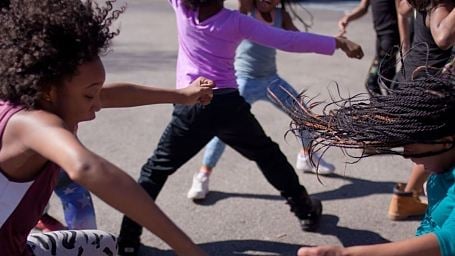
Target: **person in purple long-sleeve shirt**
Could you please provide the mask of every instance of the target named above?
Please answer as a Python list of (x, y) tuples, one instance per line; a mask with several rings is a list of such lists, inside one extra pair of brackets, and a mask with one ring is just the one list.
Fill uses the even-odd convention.
[[(273, 27), (233, 10), (224, 9), (223, 0), (168, 0), (175, 12), (178, 31), (179, 48), (177, 64), (177, 88), (181, 88), (201, 75), (215, 82), (214, 96), (209, 106), (197, 105), (193, 106), (175, 105), (171, 120), (162, 135), (155, 152), (142, 167), (138, 182), (152, 198), (156, 199), (167, 178), (197, 153), (215, 136), (247, 158), (256, 162), (268, 182), (278, 190), (290, 206), (291, 210), (298, 218), (303, 230), (311, 231), (316, 229), (322, 212), (322, 206), (320, 201), (309, 196), (306, 190), (299, 182), (298, 177), (277, 144), (270, 139), (250, 111), (250, 106), (238, 93), (234, 67), (235, 51), (240, 42), (245, 39), (267, 46), (291, 52), (314, 53), (332, 55), (337, 48), (341, 48), (349, 57), (360, 58), (364, 56), (360, 46), (346, 39), (301, 32), (287, 31)], [(128, 218), (124, 217), (119, 236), (119, 255), (137, 255), (142, 231), (142, 227)]]

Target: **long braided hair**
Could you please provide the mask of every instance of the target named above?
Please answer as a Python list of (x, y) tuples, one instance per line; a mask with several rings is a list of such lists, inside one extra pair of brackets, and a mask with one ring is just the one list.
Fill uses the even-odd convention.
[[(360, 158), (378, 154), (397, 154), (406, 156), (419, 157), (437, 154), (443, 152), (427, 152), (414, 155), (407, 155), (402, 151), (396, 150), (397, 147), (418, 143), (423, 144), (434, 144), (449, 143), (453, 146), (443, 151), (450, 150), (454, 146), (452, 141), (440, 141), (445, 137), (455, 135), (455, 74), (451, 72), (440, 72), (436, 74), (426, 73), (418, 79), (413, 81), (404, 83), (394, 89), (390, 89), (388, 95), (374, 95), (370, 97), (364, 93), (347, 98), (341, 98), (338, 85), (338, 100), (334, 99), (323, 107), (322, 114), (317, 114), (313, 111), (315, 107), (322, 104), (307, 97), (303, 92), (298, 98), (294, 98), (288, 93), (294, 104), (281, 101), (276, 95), (277, 90), (285, 90), (278, 85), (269, 88), (269, 95), (292, 118), (290, 131), (300, 137), (302, 133), (310, 141), (310, 152), (323, 151), (334, 146), (340, 148), (351, 157)], [(359, 156), (354, 156), (346, 149), (361, 149), (363, 153)]]

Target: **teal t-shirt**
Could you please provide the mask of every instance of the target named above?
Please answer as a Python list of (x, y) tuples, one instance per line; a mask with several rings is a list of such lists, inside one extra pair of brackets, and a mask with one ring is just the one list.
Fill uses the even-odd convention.
[(434, 233), (438, 240), (442, 256), (455, 256), (455, 167), (451, 170), (443, 173), (433, 173), (428, 179), (427, 186), (428, 206), (426, 214), (417, 230), (416, 235), (418, 236), (430, 233)]

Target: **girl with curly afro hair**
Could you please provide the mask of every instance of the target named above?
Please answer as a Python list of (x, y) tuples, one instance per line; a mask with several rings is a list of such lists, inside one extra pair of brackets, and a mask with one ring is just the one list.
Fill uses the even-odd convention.
[(56, 183), (60, 168), (64, 169), (72, 180), (82, 185), (104, 201), (143, 225), (171, 246), (178, 255), (205, 255), (156, 205), (137, 183), (117, 167), (84, 147), (74, 134), (79, 122), (95, 119), (95, 112), (104, 107), (125, 107), (159, 103), (206, 104), (211, 100), (212, 81), (199, 77), (184, 89), (175, 90), (121, 83), (104, 86), (105, 72), (99, 56), (108, 50), (111, 39), (117, 35), (119, 31), (111, 31), (110, 26), (124, 10), (113, 8), (114, 1), (106, 1), (104, 5), (99, 5), (90, 0), (13, 0), (0, 2), (0, 85), (0, 168), (0, 247), (3, 255), (66, 255), (78, 253), (78, 255), (116, 255), (116, 238), (108, 233), (97, 231), (61, 231), (42, 234), (29, 234), (44, 210)]

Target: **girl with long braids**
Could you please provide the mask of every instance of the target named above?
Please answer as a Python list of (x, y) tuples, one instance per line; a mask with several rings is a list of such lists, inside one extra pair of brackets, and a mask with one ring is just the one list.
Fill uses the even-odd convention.
[[(236, 81), (239, 87), (239, 93), (250, 104), (262, 100), (271, 102), (267, 96), (267, 87), (272, 83), (279, 83), (287, 88), (294, 96), (298, 95), (297, 90), (278, 75), (276, 64), (276, 49), (260, 45), (248, 40), (243, 40), (236, 50), (236, 55), (234, 64), (235, 68)], [(259, 0), (240, 0), (239, 10), (264, 23), (276, 27), (291, 31), (298, 31), (285, 7), (290, 2), (283, 0), (282, 1), (276, 0), (271, 1)], [(225, 145), (218, 137), (214, 137), (206, 146), (203, 159), (203, 163), (198, 173), (193, 176), (192, 185), (186, 196), (190, 199), (197, 200), (204, 199), (209, 191), (209, 178), (225, 149)], [(302, 141), (303, 147), (297, 155), (297, 159), (295, 167), (298, 171), (303, 171), (316, 172), (316, 168), (311, 165), (306, 146), (306, 142)], [(317, 173), (324, 175), (328, 175), (334, 172), (335, 167), (318, 156), (315, 153), (312, 160), (318, 162), (318, 166)], [(280, 7), (277, 6), (281, 3)]]
[[(169, 176), (175, 172), (195, 155), (215, 136), (249, 159), (256, 162), (269, 183), (273, 185), (287, 201), (291, 210), (296, 216), (303, 230), (316, 230), (323, 210), (320, 201), (310, 197), (305, 188), (300, 183), (297, 175), (276, 143), (267, 136), (259, 123), (250, 111), (250, 105), (240, 96), (235, 78), (234, 63), (236, 49), (243, 39), (290, 52), (310, 52), (328, 55), (333, 54), (336, 49), (340, 49), (350, 57), (357, 58), (363, 57), (363, 52), (360, 46), (344, 38), (338, 38), (302, 32), (288, 31), (268, 25), (263, 22), (235, 11), (224, 8), (224, 0), (168, 0), (176, 15), (179, 46), (177, 65), (177, 88), (199, 76), (203, 76), (213, 80), (216, 85), (213, 99), (208, 106), (190, 106), (175, 105), (171, 120), (162, 135), (155, 151), (143, 166), (140, 173), (139, 182), (146, 190), (152, 198), (156, 199)], [(119, 236), (119, 255), (136, 255), (139, 248), (142, 227), (128, 218), (124, 218)], [(265, 1), (269, 3), (277, 0)]]
[[(374, 95), (367, 99), (362, 99), (361, 95), (328, 104), (322, 114), (316, 114), (304, 104), (297, 101), (292, 108), (285, 108), (292, 118), (292, 131), (306, 130), (311, 137), (311, 152), (321, 150), (328, 147), (336, 147), (349, 151), (353, 149), (371, 149), (358, 156), (361, 158), (376, 154), (398, 154), (410, 159), (416, 164), (422, 165), (425, 171), (430, 175), (427, 183), (428, 209), (416, 233), (417, 237), (397, 242), (376, 245), (358, 246), (344, 248), (339, 246), (320, 246), (313, 248), (301, 248), (298, 252), (298, 256), (360, 255), (377, 256), (451, 256), (455, 255), (455, 121), (455, 75), (451, 73), (438, 73), (434, 75), (425, 72), (419, 79), (401, 83), (396, 89), (391, 89), (388, 95)], [(347, 152), (352, 156), (355, 152)]]
[[(412, 41), (412, 51), (405, 53), (405, 57), (402, 62), (402, 67), (396, 79), (401, 82), (409, 82), (428, 72), (432, 73), (437, 72), (449, 61), (452, 54), (452, 49), (455, 42), (455, 0), (397, 0), (398, 12), (404, 16), (409, 16), (415, 8), (416, 14), (414, 25), (414, 35)], [(405, 219), (411, 216), (423, 215), (427, 208), (425, 203), (421, 202), (418, 196), (422, 191), (424, 182), (427, 180), (428, 175), (425, 171), (422, 165), (413, 164), (410, 176), (405, 184), (397, 184), (389, 206), (388, 215), (390, 219), (395, 220)], [(396, 83), (396, 86), (400, 86), (404, 83)]]
[(126, 174), (116, 166), (84, 147), (74, 134), (78, 123), (95, 119), (95, 113), (103, 107), (124, 107), (160, 103), (178, 103), (182, 104), (208, 103), (211, 97), (212, 81), (200, 77), (185, 89), (173, 90), (120, 83), (104, 87), (105, 71), (99, 56), (107, 51), (111, 40), (119, 32), (111, 31), (110, 26), (125, 9), (113, 9), (114, 1), (106, 1), (106, 6), (101, 6), (90, 0), (13, 0), (0, 2), (0, 57), (0, 139), (0, 254), (18, 256), (43, 255), (116, 255), (116, 238), (111, 234), (96, 230), (74, 231), (60, 231), (43, 234), (37, 233), (28, 235), (41, 215), (55, 186), (61, 167), (71, 179), (85, 187), (107, 203), (142, 224), (171, 246), (178, 255), (188, 255), (201, 256), (205, 255), (155, 204), (147, 194)]

